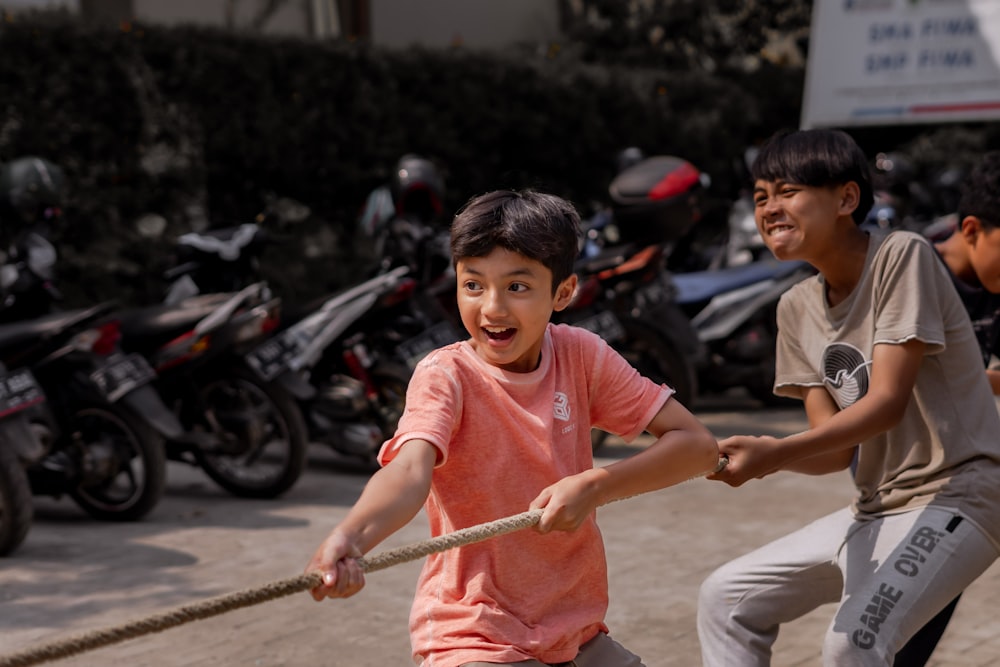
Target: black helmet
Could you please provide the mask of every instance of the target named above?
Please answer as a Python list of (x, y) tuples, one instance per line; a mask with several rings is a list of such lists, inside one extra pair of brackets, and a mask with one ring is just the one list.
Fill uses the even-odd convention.
[(59, 209), (63, 204), (65, 185), (65, 178), (62, 170), (54, 164), (42, 158), (31, 156), (25, 156), (13, 160), (0, 167), (0, 199), (5, 210), (13, 213), (22, 223), (32, 223), (58, 215)]
[(631, 146), (622, 150), (616, 155), (615, 164), (617, 173), (621, 173), (628, 168), (637, 164), (645, 159), (644, 151), (640, 148), (635, 146)]
[(443, 208), (442, 202), (444, 193), (443, 181), (433, 163), (426, 159), (414, 154), (407, 154), (400, 158), (395, 167), (390, 183), (390, 189), (396, 212), (398, 216), (413, 215), (426, 222), (440, 214)]

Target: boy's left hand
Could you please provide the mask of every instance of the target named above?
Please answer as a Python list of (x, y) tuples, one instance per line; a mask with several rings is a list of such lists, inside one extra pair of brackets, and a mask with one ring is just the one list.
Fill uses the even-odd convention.
[(545, 509), (536, 527), (537, 531), (544, 534), (555, 530), (566, 531), (574, 531), (595, 511), (600, 502), (592, 476), (593, 470), (566, 477), (544, 489), (530, 504), (529, 509)]

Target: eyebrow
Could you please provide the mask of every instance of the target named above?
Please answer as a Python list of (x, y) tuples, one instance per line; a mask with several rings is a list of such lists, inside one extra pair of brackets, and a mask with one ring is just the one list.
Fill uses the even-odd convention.
[[(519, 268), (503, 274), (503, 278), (528, 277), (536, 278), (539, 277), (531, 268)], [(461, 262), (464, 266), (463, 271), (478, 276), (483, 275), (483, 272), (470, 267), (466, 262)]]

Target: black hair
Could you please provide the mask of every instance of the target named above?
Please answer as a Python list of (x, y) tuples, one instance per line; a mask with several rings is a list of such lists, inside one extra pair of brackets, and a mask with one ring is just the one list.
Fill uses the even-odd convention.
[(961, 185), (961, 195), (958, 206), (959, 222), (967, 216), (974, 216), (980, 219), (984, 227), (989, 228), (1000, 227), (1000, 151), (986, 152)]
[(501, 190), (486, 193), (472, 198), (457, 212), (451, 227), (451, 253), (454, 264), (465, 258), (486, 256), (498, 247), (518, 253), (541, 263), (553, 273), (553, 294), (560, 283), (573, 274), (579, 247), (580, 231), (580, 217), (573, 205), (560, 197), (528, 189), (519, 191)]
[(864, 221), (874, 202), (871, 168), (864, 153), (851, 136), (841, 130), (827, 129), (809, 129), (805, 130), (783, 130), (776, 133), (762, 146), (751, 168), (752, 179), (772, 182), (783, 180), (795, 184), (816, 187), (826, 187), (855, 182), (860, 190), (859, 204), (851, 215), (858, 225)]

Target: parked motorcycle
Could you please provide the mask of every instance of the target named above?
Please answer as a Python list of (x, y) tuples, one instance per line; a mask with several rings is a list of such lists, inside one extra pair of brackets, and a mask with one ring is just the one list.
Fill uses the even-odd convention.
[(213, 293), (184, 298), (173, 304), (162, 304), (121, 311), (122, 348), (147, 358), (157, 373), (155, 385), (163, 399), (177, 413), (185, 433), (167, 442), (167, 458), (201, 467), (214, 481), (229, 492), (244, 497), (273, 498), (288, 490), (299, 479), (306, 463), (308, 440), (303, 418), (293, 396), (277, 382), (262, 380), (254, 371), (247, 355), (279, 326), (280, 300), (272, 296), (265, 283), (254, 283), (237, 292)]
[(9, 555), (23, 542), (29, 531), (33, 516), (33, 500), (25, 466), (43, 455), (43, 446), (31, 428), (25, 412), (44, 400), (44, 395), (28, 369), (18, 369), (10, 373), (0, 363), (0, 556)]
[(779, 261), (769, 255), (754, 262), (717, 270), (674, 274), (673, 280), (676, 291), (676, 302), (690, 318), (700, 340), (707, 350), (698, 367), (699, 386), (706, 392), (720, 392), (733, 387), (745, 387), (751, 395), (767, 405), (784, 405), (788, 400), (774, 395), (772, 391), (775, 374), (776, 310), (779, 297), (792, 286), (816, 272), (808, 263), (797, 261)]
[(701, 172), (689, 162), (674, 156), (654, 156), (640, 161), (626, 168), (614, 178), (608, 189), (612, 203), (611, 216), (601, 218), (603, 240), (593, 243), (593, 220), (587, 227), (583, 255), (576, 267), (580, 282), (576, 298), (567, 309), (556, 314), (555, 320), (585, 327), (602, 336), (644, 375), (674, 388), (677, 400), (690, 406), (698, 392), (695, 363), (701, 354), (701, 347), (688, 319), (675, 303), (672, 275), (666, 269), (666, 262), (675, 242), (684, 236), (698, 220), (700, 195), (704, 184)]
[[(291, 487), (304, 470), (308, 443), (302, 417), (292, 397), (278, 383), (261, 381), (247, 364), (244, 355), (278, 326), (280, 303), (261, 282), (237, 292), (212, 293), (191, 298), (174, 291), (174, 302), (129, 309), (115, 309), (117, 343), (152, 386), (147, 390), (167, 402), (170, 427), (161, 429), (168, 459), (200, 466), (218, 484), (233, 494), (251, 497), (275, 497)], [(7, 301), (9, 309), (22, 315), (52, 310), (59, 294), (54, 284), (55, 249), (39, 234), (27, 233), (16, 242), (13, 254), (20, 259)]]
[(108, 520), (135, 520), (149, 513), (160, 499), (165, 487), (164, 438), (178, 436), (182, 429), (150, 384), (155, 374), (143, 358), (121, 352), (119, 322), (109, 316), (115, 304), (107, 303), (89, 308), (54, 313), (39, 318), (0, 325), (0, 359), (9, 369), (29, 368), (46, 399), (26, 412), (34, 435), (42, 445), (26, 462), (31, 491), (36, 495), (69, 496), (92, 517)]
[[(441, 323), (419, 315), (425, 310), (414, 306), (424, 295), (407, 262), (389, 261), (379, 266), (374, 276), (316, 301), (289, 308), (290, 316), (283, 316), (279, 329), (247, 354), (247, 361), (262, 380), (276, 382), (294, 395), (305, 418), (310, 440), (327, 444), (336, 452), (372, 464), (383, 441), (392, 435), (404, 407), (406, 387), (414, 364), (426, 352), (425, 345), (437, 346)], [(251, 223), (198, 234), (186, 234), (178, 240), (178, 254), (189, 279), (184, 289), (188, 294), (201, 290), (201, 286), (240, 285), (259, 276), (260, 253), (279, 238), (259, 224)]]

